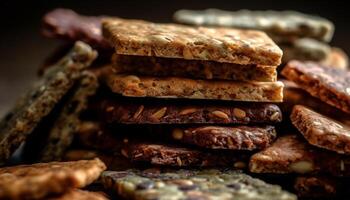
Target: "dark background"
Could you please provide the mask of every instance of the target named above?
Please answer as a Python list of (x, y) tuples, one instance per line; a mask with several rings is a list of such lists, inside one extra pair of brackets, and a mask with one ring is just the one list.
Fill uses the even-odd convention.
[(324, 1), (320, 0), (288, 1), (281, 0), (277, 1), (265, 0), (245, 0), (241, 1), (203, 0), (199, 1), (184, 0), (168, 1), (164, 0), (154, 1), (149, 0), (141, 1), (135, 1), (99, 0), (93, 1), (89, 0), (81, 1), (72, 0), (68, 1), (63, 0), (57, 1), (26, 1), (26, 3), (19, 1), (5, 1), (1, 0), (0, 9), (1, 20), (0, 27), (0, 117), (29, 86), (31, 82), (35, 80), (37, 68), (50, 53), (58, 46), (59, 42), (43, 38), (40, 34), (40, 20), (42, 15), (48, 11), (57, 7), (70, 8), (85, 15), (113, 15), (128, 18), (140, 18), (158, 22), (167, 22), (171, 21), (172, 14), (177, 10), (182, 8), (193, 9), (203, 9), (212, 7), (229, 10), (247, 9), (258, 10), (264, 10), (268, 9), (279, 10), (296, 10), (311, 14), (319, 15), (329, 19), (335, 23), (336, 29), (335, 36), (331, 44), (341, 47), (348, 53), (350, 53), (350, 30), (349, 26), (350, 14), (346, 1)]

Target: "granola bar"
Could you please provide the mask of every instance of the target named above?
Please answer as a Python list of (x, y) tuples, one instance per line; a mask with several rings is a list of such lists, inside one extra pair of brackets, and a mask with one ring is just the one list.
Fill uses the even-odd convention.
[(290, 80), (294, 82), (313, 96), (327, 103), (344, 111), (345, 112), (350, 113), (350, 72), (320, 65), (321, 64), (309, 62), (290, 61), (281, 72), (283, 76)]
[(78, 189), (73, 189), (63, 194), (58, 196), (46, 198), (49, 200), (108, 200), (108, 198), (100, 192), (94, 192), (86, 191)]
[(341, 49), (339, 48), (333, 47), (327, 57), (322, 61), (321, 62), (322, 65), (336, 68), (346, 70), (349, 66), (349, 58), (347, 54)]
[(188, 128), (176, 128), (172, 130), (172, 135), (173, 139), (189, 144), (205, 148), (214, 149), (220, 149), (243, 150), (250, 150), (263, 149), (271, 145), (276, 137), (276, 132), (273, 126), (264, 126), (260, 127), (254, 126), (237, 126), (231, 127), (209, 126), (200, 126), (202, 127)]
[(122, 94), (123, 96), (138, 97), (178, 98), (201, 99), (233, 100), (238, 101), (272, 102), (281, 102), (283, 98), (283, 83), (279, 82), (242, 82), (220, 81), (197, 80), (185, 78), (173, 77), (157, 78), (159, 77), (150, 77), (130, 75), (124, 75), (108, 73), (105, 78), (106, 83), (114, 93)]
[(253, 178), (240, 172), (227, 170), (228, 171), (213, 170), (184, 170), (148, 169), (141, 171), (136, 169), (125, 171), (105, 171), (102, 176), (102, 181), (105, 187), (115, 191), (121, 196), (125, 198), (138, 200), (165, 199), (181, 200), (186, 199), (206, 199), (210, 200), (215, 199), (256, 200), (270, 199), (271, 200), (297, 200), (296, 196), (290, 193), (284, 191), (278, 186), (268, 184), (258, 179)]
[(262, 103), (256, 104), (254, 103), (226, 102), (221, 103), (217, 102), (204, 102), (183, 101), (179, 100), (175, 101), (167, 100), (167, 101), (139, 98), (121, 98), (105, 100), (102, 104), (102, 112), (107, 123), (140, 124), (250, 124), (255, 123), (274, 124), (282, 121), (282, 114), (278, 106), (270, 103)]
[(229, 63), (221, 63), (212, 61), (192, 60), (161, 58), (162, 57), (140, 56), (135, 56), (114, 54), (112, 58), (112, 65), (117, 73), (128, 73), (140, 75), (164, 77), (170, 76), (174, 76), (197, 79), (219, 79), (224, 80), (247, 81), (251, 81), (272, 82), (277, 80), (277, 72), (275, 66), (251, 65), (244, 65)]
[(129, 55), (150, 56), (187, 59), (192, 60), (205, 60), (240, 64), (244, 65), (253, 64), (276, 66), (281, 63), (282, 51), (265, 33), (259, 31), (247, 30), (241, 30), (225, 28), (217, 28), (193, 27), (175, 24), (159, 24), (138, 20), (108, 19), (103, 21), (103, 33), (105, 37), (116, 49), (116, 53)]

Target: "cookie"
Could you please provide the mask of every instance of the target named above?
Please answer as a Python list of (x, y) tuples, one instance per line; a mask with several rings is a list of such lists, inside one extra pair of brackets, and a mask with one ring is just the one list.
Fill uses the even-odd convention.
[(138, 20), (107, 19), (103, 21), (103, 33), (105, 37), (115, 48), (117, 54), (164, 57), (171, 58), (180, 58), (190, 60), (205, 60), (240, 64), (244, 65), (253, 64), (276, 66), (280, 64), (282, 55), (281, 49), (263, 32), (250, 30), (241, 30), (225, 28), (217, 28), (193, 27), (175, 24), (159, 24)]
[(281, 73), (285, 77), (289, 80), (294, 82), (313, 96), (327, 103), (344, 111), (345, 112), (350, 113), (350, 72), (338, 69), (323, 66), (317, 63), (309, 62), (290, 61), (284, 68)]
[(73, 189), (63, 194), (58, 196), (46, 198), (49, 200), (88, 200), (108, 200), (108, 198), (100, 192), (94, 192), (86, 191), (78, 189)]
[(134, 165), (126, 158), (122, 155), (120, 153), (120, 149), (119, 151), (114, 153), (110, 153), (99, 151), (94, 150), (78, 149), (72, 149), (67, 151), (66, 151), (63, 157), (64, 162), (65, 161), (73, 161), (91, 159), (98, 158), (102, 160), (106, 166), (108, 170), (125, 170), (134, 167)]
[(250, 160), (249, 166), (249, 170), (254, 173), (262, 173), (285, 174), (289, 173), (304, 174), (329, 174), (335, 176), (350, 176), (350, 162), (349, 157), (339, 154), (314, 147), (310, 145), (302, 138), (295, 134), (296, 135), (285, 135), (280, 137), (269, 147), (253, 155)]
[(338, 189), (338, 184), (336, 179), (330, 177), (316, 176), (301, 176), (297, 177), (294, 184), (294, 188), (299, 198), (309, 198), (316, 199), (333, 198), (339, 193)]
[(336, 68), (345, 70), (346, 69), (348, 68), (349, 64), (349, 57), (342, 49), (334, 47), (331, 49), (331, 51), (323, 61), (321, 61), (321, 63), (322, 65)]
[(326, 19), (317, 16), (309, 15), (294, 11), (251, 11), (247, 10), (231, 11), (227, 11), (215, 9), (209, 9), (205, 10), (201, 10), (197, 11), (193, 10), (179, 10), (174, 15), (174, 20), (181, 23), (195, 25), (231, 27), (235, 28), (254, 29), (261, 30), (269, 34), (274, 39), (274, 34), (280, 37), (276, 39), (284, 38), (285, 39), (299, 37), (307, 37), (328, 42), (332, 39), (334, 31), (334, 27), (333, 23)]
[(331, 52), (331, 48), (328, 44), (320, 42), (316, 40), (308, 38), (302, 38), (300, 39), (295, 40), (292, 44), (283, 44), (279, 45), (283, 51), (283, 56), (282, 60), (284, 64), (292, 60), (307, 61), (320, 61), (326, 59), (327, 57)]
[(281, 102), (283, 98), (283, 83), (279, 82), (242, 82), (202, 80), (197, 80), (185, 78), (173, 77), (165, 77), (161, 78), (157, 77), (151, 77), (130, 75), (126, 75), (107, 73), (109, 74), (105, 74), (105, 81), (112, 91), (112, 92), (131, 97), (147, 97), (170, 98), (204, 99), (226, 100), (243, 101), (268, 102)]
[(172, 135), (173, 139), (189, 144), (205, 148), (214, 149), (220, 149), (243, 150), (250, 150), (263, 149), (271, 145), (276, 137), (276, 132), (273, 126), (264, 126), (260, 127), (254, 126), (237, 126), (231, 127), (209, 126), (200, 126), (202, 127), (188, 128), (176, 128), (172, 130)]
[(112, 58), (112, 65), (117, 73), (125, 73), (150, 76), (164, 77), (173, 76), (197, 79), (219, 79), (224, 80), (247, 81), (251, 81), (272, 82), (277, 80), (277, 77), (276, 66), (253, 65), (255, 64), (248, 65), (244, 65), (229, 63), (221, 63), (212, 61), (192, 60), (188, 60), (173, 58), (174, 59), (148, 56), (135, 56), (114, 54)]
[(87, 108), (88, 98), (95, 95), (96, 91), (98, 87), (98, 81), (96, 76), (90, 72), (83, 72), (80, 78), (78, 83), (74, 87), (72, 93), (67, 99), (64, 103), (63, 107), (60, 112), (56, 112), (49, 127), (45, 126), (44, 128), (40, 129), (40, 125), (39, 127), (38, 134), (32, 133), (33, 136), (28, 139), (25, 150), (28, 151), (33, 151), (36, 147), (32, 145), (38, 145), (38, 141), (42, 140), (40, 146), (43, 147), (38, 149), (38, 159), (42, 162), (57, 161), (61, 160), (64, 153), (71, 144), (76, 133), (81, 123), (80, 116), (81, 112)]
[(282, 121), (282, 113), (278, 106), (270, 103), (257, 103), (225, 102), (221, 103), (217, 102), (200, 101), (196, 102), (184, 100), (184, 101), (179, 100), (175, 101), (170, 100), (164, 101), (156, 99), (126, 98), (121, 97), (121, 98), (108, 99), (101, 103), (102, 113), (105, 117), (104, 118), (107, 123), (138, 124), (253, 124), (257, 123), (270, 124), (274, 124)]
[(71, 51), (54, 66), (47, 71), (42, 78), (17, 104), (12, 110), (0, 123), (0, 165), (2, 165), (11, 155), (35, 128), (42, 119), (49, 114), (56, 105), (62, 98), (72, 87), (74, 83), (80, 76), (81, 71), (90, 65), (97, 55), (95, 51), (92, 50), (90, 46), (81, 42), (77, 42)]
[(350, 128), (349, 126), (318, 113), (304, 106), (299, 105), (295, 105), (292, 112), (290, 117), (293, 124), (300, 132), (310, 144), (333, 151), (343, 154), (350, 154)]
[(154, 169), (119, 171), (107, 171), (102, 174), (102, 182), (106, 188), (116, 191), (121, 196), (128, 199), (150, 200), (151, 199), (171, 199), (175, 200), (190, 199), (214, 199), (261, 200), (265, 199), (278, 200), (292, 200), (297, 199), (295, 195), (284, 191), (278, 186), (268, 184), (258, 179), (253, 178), (240, 172), (230, 170), (222, 171), (213, 169), (209, 170), (171, 170), (152, 168)]
[(153, 165), (163, 166), (186, 167), (233, 167), (238, 169), (242, 169), (246, 168), (246, 164), (248, 159), (248, 154), (243, 152), (227, 152), (211, 151), (213, 152), (206, 151), (202, 151), (194, 149), (169, 145), (155, 144), (130, 144), (122, 150), (122, 154), (128, 157), (132, 162), (136, 162), (149, 163)]
[(105, 165), (98, 158), (93, 160), (85, 160), (70, 162), (62, 162), (40, 163), (29, 165), (22, 165), (10, 167), (0, 168), (0, 199), (37, 199), (44, 198), (48, 195), (63, 193), (73, 188), (82, 188), (96, 180), (105, 169)]
[(102, 22), (103, 16), (96, 17), (80, 15), (73, 11), (68, 9), (63, 9), (59, 8), (61, 9), (56, 9), (49, 12), (42, 18), (42, 32), (45, 37), (62, 39), (73, 42), (79, 40), (83, 41), (87, 43), (95, 48), (102, 49), (112, 49), (108, 42), (103, 38), (102, 33)]

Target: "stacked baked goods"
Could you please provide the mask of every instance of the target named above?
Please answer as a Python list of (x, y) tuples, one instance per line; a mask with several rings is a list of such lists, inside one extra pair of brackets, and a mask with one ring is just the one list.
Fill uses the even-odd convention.
[[(350, 75), (347, 69), (347, 56), (332, 50), (326, 44), (333, 37), (333, 24), (325, 19), (294, 12), (263, 12), (249, 11), (227, 12), (217, 10), (197, 11), (180, 11), (175, 14), (175, 21), (193, 25), (204, 25), (209, 27), (174, 24), (163, 24), (105, 16), (93, 17), (80, 15), (70, 10), (57, 9), (43, 16), (43, 32), (46, 37), (63, 39), (69, 43), (49, 57), (39, 71), (42, 80), (22, 98), (0, 124), (0, 165), (28, 164), (0, 168), (0, 199), (20, 199), (25, 197), (31, 199), (163, 199), (265, 199), (292, 200), (298, 197), (303, 198), (336, 198), (347, 192), (346, 187), (349, 175), (350, 131)], [(283, 66), (281, 74), (285, 79), (278, 79), (277, 66)], [(90, 190), (103, 192), (108, 194), (95, 193)], [(100, 181), (94, 181), (100, 176)]]

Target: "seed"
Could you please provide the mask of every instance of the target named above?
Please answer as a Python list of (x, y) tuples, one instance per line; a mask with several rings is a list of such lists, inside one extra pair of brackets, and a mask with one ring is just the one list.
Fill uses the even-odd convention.
[(144, 110), (144, 106), (143, 105), (139, 106), (139, 107), (135, 113), (134, 113), (133, 117), (134, 119), (138, 118), (143, 111)]
[(176, 159), (178, 165), (181, 166), (182, 166), (182, 161), (178, 156)]
[(228, 115), (224, 112), (217, 110), (218, 111), (214, 111), (211, 113), (217, 117), (224, 119), (229, 119)]
[(129, 75), (125, 77), (126, 80), (131, 82), (134, 83), (139, 83), (140, 82), (140, 78), (134, 75)]
[(191, 114), (197, 111), (197, 109), (193, 108), (189, 108), (185, 109), (181, 111), (180, 111), (179, 115), (184, 115)]
[(294, 163), (293, 163), (290, 165), (290, 169), (297, 173), (303, 173), (301, 174), (311, 172), (313, 169), (313, 163), (312, 163), (308, 161), (299, 161)]
[(183, 131), (181, 129), (177, 128), (173, 130), (172, 133), (172, 137), (177, 140), (181, 140), (183, 137)]
[(164, 107), (160, 109), (154, 113), (153, 113), (151, 117), (157, 119), (158, 119), (162, 118), (165, 114), (167, 110), (167, 107)]
[(234, 108), (233, 111), (234, 115), (238, 118), (245, 118), (246, 116), (246, 112), (243, 110), (238, 108)]
[(272, 121), (276, 121), (279, 117), (279, 114), (280, 113), (277, 112), (273, 113), (270, 117), (271, 122)]
[(340, 163), (340, 169), (341, 171), (345, 171), (345, 165), (343, 160), (341, 160)]
[(106, 111), (109, 112), (113, 111), (114, 109), (114, 107), (112, 106), (108, 106), (110, 107), (107, 107)]

